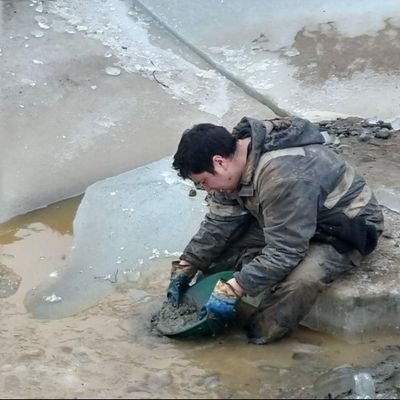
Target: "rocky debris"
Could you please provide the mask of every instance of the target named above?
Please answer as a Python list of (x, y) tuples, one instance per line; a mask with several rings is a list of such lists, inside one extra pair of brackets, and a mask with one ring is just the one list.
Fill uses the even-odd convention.
[[(369, 142), (372, 138), (381, 139), (387, 139), (395, 134), (399, 134), (400, 130), (394, 129), (391, 123), (380, 120), (370, 119), (365, 119), (358, 117), (349, 117), (345, 118), (338, 118), (335, 120), (324, 120), (316, 123), (321, 131), (325, 131), (326, 132), (334, 137), (342, 138), (350, 136), (357, 136), (360, 142)], [(334, 145), (338, 146), (341, 144), (337, 141), (334, 141)]]
[(359, 367), (352, 365), (343, 365), (321, 373), (314, 382), (313, 386), (304, 398), (331, 399), (366, 399), (370, 398), (391, 399), (400, 398), (400, 346), (395, 346), (391, 345), (381, 349), (384, 359), (368, 367)]
[(400, 345), (390, 345), (381, 348), (380, 351), (385, 357), (384, 359), (374, 365), (367, 368), (366, 371), (372, 376), (376, 388), (376, 392), (379, 396), (379, 398), (390, 399), (400, 398)]

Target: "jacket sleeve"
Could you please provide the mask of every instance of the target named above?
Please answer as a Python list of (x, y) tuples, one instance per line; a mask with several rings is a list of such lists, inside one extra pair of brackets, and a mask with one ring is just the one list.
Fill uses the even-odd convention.
[(209, 210), (201, 224), (199, 230), (189, 242), (180, 258), (188, 262), (201, 270), (206, 270), (209, 266), (226, 248), (230, 243), (239, 237), (246, 227), (249, 220), (250, 213), (240, 205), (237, 199), (221, 193), (216, 192), (207, 196), (206, 200), (208, 204)]
[(260, 177), (259, 185), (260, 189), (260, 206), (262, 210), (264, 225), (265, 246), (260, 255), (244, 266), (240, 272), (235, 273), (235, 277), (239, 284), (249, 295), (254, 296), (283, 280), (299, 263), (304, 257), (309, 246), (309, 242), (316, 230), (320, 191), (315, 183), (305, 179), (282, 179), (272, 182), (264, 177)]

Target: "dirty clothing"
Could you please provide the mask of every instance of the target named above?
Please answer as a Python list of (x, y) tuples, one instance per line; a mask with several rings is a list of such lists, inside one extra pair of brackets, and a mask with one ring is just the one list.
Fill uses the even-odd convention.
[(278, 339), (282, 337), (298, 325), (303, 317), (307, 315), (320, 293), (325, 289), (339, 276), (360, 263), (360, 253), (356, 250), (340, 254), (331, 244), (320, 244), (312, 243), (302, 261), (283, 281), (264, 293), (257, 311), (249, 321), (246, 327), (246, 331), (250, 342), (257, 344), (265, 344)]
[[(356, 250), (340, 253), (330, 244), (315, 242), (311, 241), (305, 256), (302, 260), (284, 280), (272, 287), (267, 288), (255, 298), (243, 297), (242, 302), (238, 305), (240, 317), (245, 321), (244, 327), (251, 343), (264, 344), (279, 339), (296, 327), (307, 314), (315, 302), (318, 295), (340, 276), (354, 267), (359, 265), (362, 255)], [(205, 275), (211, 274), (225, 270), (240, 270), (243, 266), (261, 253), (264, 246), (264, 234), (255, 219), (245, 234), (224, 251), (220, 257), (213, 262), (207, 270)], [(250, 307), (245, 305), (250, 303)]]
[[(366, 183), (343, 159), (325, 145), (326, 139), (317, 126), (306, 120), (294, 117), (263, 121), (244, 117), (232, 132), (237, 139), (251, 138), (246, 166), (241, 178), (240, 187), (233, 193), (211, 193), (207, 198), (209, 210), (197, 233), (185, 248), (181, 258), (206, 273), (210, 267), (215, 266), (217, 260), (228, 259), (229, 249), (238, 246), (246, 236), (258, 237), (253, 244), (250, 239), (241, 253), (242, 259), (236, 262), (237, 271), (234, 276), (245, 292), (251, 296), (273, 291), (296, 269), (300, 268), (311, 248), (310, 243), (327, 244), (333, 257), (325, 256), (324, 267), (330, 269), (338, 263), (337, 272), (342, 272), (352, 265), (350, 261), (343, 262), (349, 267), (344, 268), (337, 258), (356, 250), (362, 255), (368, 255), (376, 246), (378, 238), (383, 229), (383, 216), (375, 197)], [(328, 279), (322, 271), (315, 275), (314, 282)], [(298, 310), (296, 321), (304, 317), (304, 310)], [(261, 235), (253, 234), (258, 228)], [(280, 318), (279, 327), (284, 319)], [(232, 253), (240, 254), (235, 249)]]

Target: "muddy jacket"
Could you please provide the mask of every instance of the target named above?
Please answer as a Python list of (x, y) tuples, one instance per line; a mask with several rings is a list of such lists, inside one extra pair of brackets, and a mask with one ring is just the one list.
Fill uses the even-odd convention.
[(233, 135), (240, 139), (251, 137), (246, 167), (241, 179), (241, 185), (235, 193), (226, 194), (215, 192), (208, 196), (209, 210), (197, 233), (188, 244), (181, 257), (203, 271), (235, 240), (242, 234), (250, 218), (255, 217), (264, 231), (265, 245), (260, 254), (234, 274), (238, 282), (248, 294), (255, 295), (283, 280), (304, 257), (311, 241), (330, 243), (341, 252), (357, 249), (363, 255), (370, 253), (376, 246), (378, 237), (383, 228), (383, 215), (370, 189), (363, 179), (355, 173), (352, 167), (325, 145), (327, 135), (320, 133), (317, 126), (306, 120), (298, 118), (289, 118), (264, 121), (247, 118), (243, 118), (233, 131)]

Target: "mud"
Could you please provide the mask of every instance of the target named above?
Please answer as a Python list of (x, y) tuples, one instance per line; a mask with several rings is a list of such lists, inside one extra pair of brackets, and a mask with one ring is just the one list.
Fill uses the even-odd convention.
[(152, 331), (155, 331), (163, 335), (164, 334), (179, 332), (192, 325), (198, 321), (198, 310), (195, 305), (187, 303), (182, 303), (177, 308), (172, 306), (168, 301), (164, 301), (159, 311), (152, 317), (151, 322)]
[[(396, 399), (400, 398), (400, 346), (392, 345), (382, 347), (378, 350), (383, 354), (384, 358), (378, 362), (368, 367), (355, 366), (348, 364), (340, 366), (322, 373), (315, 381), (312, 390), (298, 397), (305, 398), (330, 399), (354, 399), (367, 398)], [(366, 374), (372, 384), (361, 387), (363, 393), (357, 393), (354, 376), (361, 373)], [(292, 393), (295, 397), (297, 394)]]
[(8, 297), (16, 293), (20, 285), (22, 278), (9, 268), (2, 264), (0, 264), (0, 298)]

